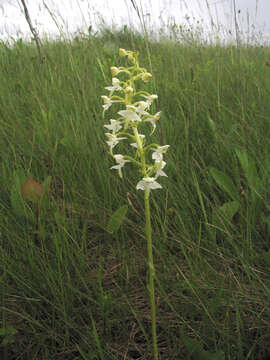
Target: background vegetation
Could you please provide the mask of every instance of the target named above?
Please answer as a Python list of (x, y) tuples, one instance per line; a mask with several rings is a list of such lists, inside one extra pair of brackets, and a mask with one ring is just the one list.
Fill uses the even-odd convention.
[[(270, 325), (270, 230), (269, 181), (270, 159), (269, 120), (270, 68), (265, 63), (270, 60), (269, 48), (257, 45), (246, 47), (207, 45), (194, 36), (176, 39), (182, 28), (174, 28), (174, 41), (164, 40), (152, 43), (145, 37), (125, 27), (118, 32), (105, 28), (98, 34), (81, 35), (71, 40), (43, 40), (42, 50), (47, 59), (41, 64), (34, 44), (18, 40), (12, 48), (3, 42), (0, 46), (0, 191), (0, 253), (1, 359), (130, 359), (151, 359), (151, 322), (146, 284), (147, 266), (146, 243), (144, 235), (143, 196), (134, 188), (139, 179), (131, 166), (126, 166), (122, 181), (110, 168), (113, 164), (105, 142), (101, 95), (107, 93), (103, 88), (111, 83), (110, 66), (119, 66), (118, 47), (140, 51), (140, 63), (154, 75), (148, 90), (160, 96), (154, 111), (162, 110), (159, 127), (153, 136), (157, 143), (171, 145), (166, 157), (168, 178), (162, 180), (163, 189), (154, 192), (152, 198), (154, 256), (157, 275), (158, 341), (161, 359), (269, 359)], [(43, 185), (44, 193), (40, 201), (29, 201), (22, 193), (22, 186), (30, 176)], [(128, 205), (127, 216), (119, 230), (111, 235), (106, 229), (109, 218), (121, 205)]]

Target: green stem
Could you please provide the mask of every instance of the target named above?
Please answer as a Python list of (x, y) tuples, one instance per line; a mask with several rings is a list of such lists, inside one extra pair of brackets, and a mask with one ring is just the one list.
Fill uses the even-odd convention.
[(155, 291), (154, 281), (155, 275), (155, 270), (153, 260), (152, 244), (152, 240), (151, 231), (152, 233), (151, 224), (150, 212), (149, 199), (150, 191), (145, 189), (144, 193), (145, 207), (145, 214), (146, 224), (145, 229), (147, 240), (148, 257), (149, 275), (149, 279), (148, 288), (150, 300), (151, 309), (152, 331), (152, 340), (153, 344), (154, 360), (158, 360), (157, 336), (156, 329), (156, 314)]

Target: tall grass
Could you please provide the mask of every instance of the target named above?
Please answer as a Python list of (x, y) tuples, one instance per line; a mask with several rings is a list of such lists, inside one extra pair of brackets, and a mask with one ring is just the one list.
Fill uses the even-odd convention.
[[(1, 196), (0, 207), (1, 333), (3, 359), (151, 359), (151, 320), (145, 279), (147, 265), (142, 195), (133, 188), (137, 180), (127, 166), (125, 179), (121, 180), (108, 170), (111, 165), (104, 136), (101, 96), (110, 80), (110, 66), (118, 64), (118, 47), (140, 51), (141, 65), (149, 68), (151, 62), (153, 78), (148, 91), (159, 95), (158, 108), (163, 110), (155, 142), (172, 145), (166, 157), (168, 178), (163, 190), (154, 193), (152, 206), (153, 242), (157, 282), (157, 328), (160, 359), (269, 359), (270, 315), (269, 180), (270, 161), (269, 118), (270, 68), (264, 65), (269, 58), (269, 48), (258, 46), (237, 48), (233, 45), (225, 47), (163, 41), (146, 43), (143, 37), (126, 29), (118, 32), (103, 31), (102, 36), (79, 37), (71, 41), (42, 41), (47, 60), (41, 65), (33, 44), (18, 41), (12, 49), (2, 43), (0, 49), (0, 138)], [(21, 186), (30, 175), (41, 183), (46, 179), (47, 188), (38, 213), (34, 204), (21, 197)], [(129, 204), (127, 216), (119, 231), (113, 236), (106, 232), (106, 225), (112, 213), (123, 204)]]

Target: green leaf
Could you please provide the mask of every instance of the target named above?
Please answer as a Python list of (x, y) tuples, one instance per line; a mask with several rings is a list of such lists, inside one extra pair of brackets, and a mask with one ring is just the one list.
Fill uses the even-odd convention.
[(25, 216), (25, 212), (24, 203), (21, 194), (21, 187), (25, 180), (25, 175), (23, 170), (18, 170), (14, 172), (14, 178), (13, 183), (10, 190), (10, 200), (12, 208), (16, 216), (23, 217)]
[(249, 157), (246, 151), (241, 151), (238, 149), (235, 150), (235, 151), (240, 163), (249, 186), (255, 188), (258, 180), (259, 180), (256, 167), (254, 160)]
[(16, 340), (11, 336), (7, 336), (2, 340), (1, 345), (1, 346), (5, 346), (14, 342)]
[(42, 184), (44, 189), (45, 194), (49, 189), (52, 177), (51, 176), (47, 176), (45, 180), (44, 180)]
[(189, 352), (189, 359), (196, 360), (225, 360), (225, 356), (224, 352), (220, 350), (214, 353), (212, 353), (203, 349), (203, 345), (199, 342), (194, 339), (190, 338), (191, 337), (184, 336), (182, 338), (185, 346)]
[(265, 263), (269, 266), (270, 266), (270, 251), (266, 251), (268, 252), (264, 252), (261, 256)]
[(230, 201), (232, 202), (227, 202), (222, 205), (222, 206), (218, 208), (219, 212), (228, 220), (231, 221), (233, 217), (237, 212), (239, 208), (240, 204), (238, 201)]
[(211, 130), (213, 134), (216, 134), (216, 125), (214, 121), (212, 119), (208, 113), (207, 115), (208, 125)]
[(64, 137), (60, 139), (59, 143), (63, 145), (63, 146), (67, 146), (70, 142), (68, 138), (66, 137)]
[(209, 169), (212, 176), (218, 185), (234, 200), (238, 200), (239, 199), (239, 195), (237, 189), (232, 180), (229, 176), (213, 167), (209, 167), (211, 168)]
[(9, 325), (5, 326), (7, 327), (0, 328), (0, 336), (11, 336), (16, 334), (17, 332), (18, 334), (18, 330), (17, 330), (11, 326)]
[(51, 176), (47, 176), (43, 182), (42, 185), (44, 190), (41, 198), (39, 204), (41, 209), (43, 209), (44, 213), (45, 215), (46, 213), (46, 208), (48, 211), (49, 203), (49, 198), (50, 186), (52, 177)]
[(17, 189), (16, 185), (13, 185), (11, 189), (10, 196), (10, 202), (13, 210), (16, 216), (20, 217), (24, 217), (25, 215), (24, 202), (23, 204), (22, 198), (20, 193)]
[(116, 232), (119, 228), (124, 220), (125, 219), (128, 208), (127, 204), (117, 209), (112, 215), (107, 225), (107, 226), (106, 230), (110, 233), (112, 234)]
[(236, 201), (231, 201), (225, 203), (221, 206), (215, 209), (215, 211), (213, 215), (212, 221), (215, 226), (221, 229), (223, 229), (231, 224), (233, 217), (237, 212), (238, 211), (240, 206), (240, 202)]
[(270, 216), (267, 217), (263, 216), (262, 217), (262, 221), (267, 224), (268, 231), (270, 234)]

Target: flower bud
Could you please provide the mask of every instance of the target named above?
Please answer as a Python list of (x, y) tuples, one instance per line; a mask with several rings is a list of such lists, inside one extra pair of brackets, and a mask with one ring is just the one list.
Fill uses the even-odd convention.
[(147, 72), (145, 73), (143, 73), (141, 77), (144, 82), (148, 82), (152, 76), (151, 73)]
[(126, 50), (122, 48), (120, 48), (119, 51), (119, 56), (124, 57), (124, 56), (128, 55)]
[(110, 68), (112, 76), (114, 76), (118, 75), (119, 71), (120, 72), (118, 68), (114, 66)]
[(125, 92), (128, 93), (133, 93), (134, 90), (133, 89), (131, 86), (127, 86), (125, 89)]
[(132, 53), (130, 54), (128, 54), (128, 60), (134, 63), (134, 57)]
[(119, 79), (114, 77), (113, 79), (112, 77), (112, 85), (115, 86), (119, 85), (120, 84), (120, 80)]

